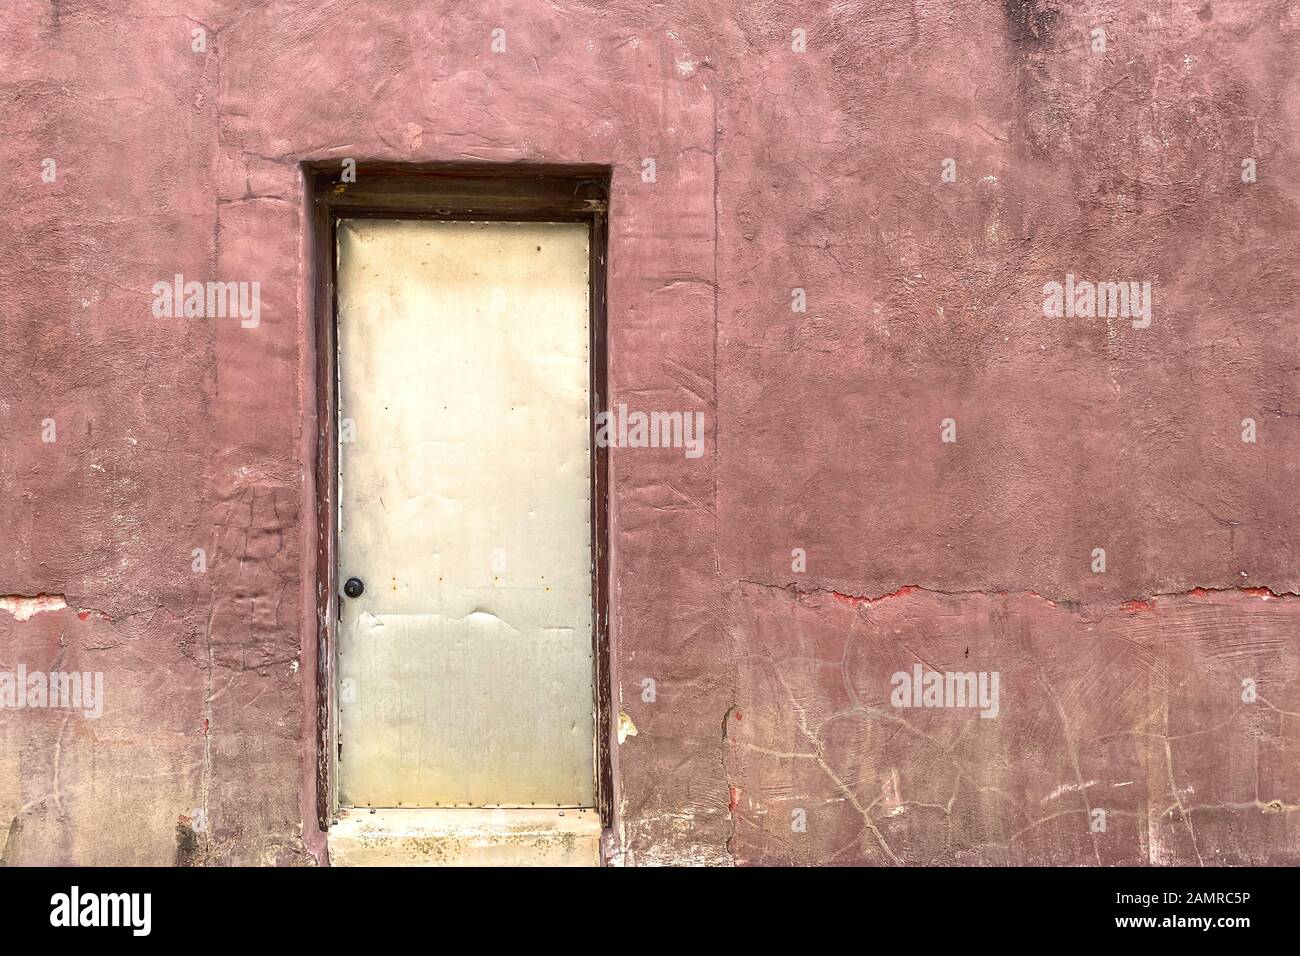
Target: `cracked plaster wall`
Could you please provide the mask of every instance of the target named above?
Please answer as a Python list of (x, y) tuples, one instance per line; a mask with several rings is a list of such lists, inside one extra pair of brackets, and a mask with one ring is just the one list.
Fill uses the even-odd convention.
[[(0, 259), (0, 594), (66, 602), (21, 619), (0, 603), (2, 664), (104, 671), (108, 700), (97, 722), (36, 710), (0, 713), (0, 810), (6, 863), (314, 863), (323, 855), (313, 820), (310, 340), (301, 160), (330, 158), (610, 163), (614, 168), (609, 288), (612, 397), (634, 408), (705, 412), (710, 445), (700, 460), (661, 450), (614, 451), (615, 670), (625, 733), (617, 757), (620, 863), (1298, 863), (1300, 634), (1294, 490), (1300, 441), (1296, 311), (1300, 5), (1282, 0), (782, 4), (224, 0), (16, 0), (0, 24), (0, 160), (10, 172)], [(920, 661), (934, 668), (1001, 672), (1000, 716), (890, 708), (889, 676)], [(1041, 286), (1065, 275), (1154, 282), (1154, 324), (1042, 317)], [(262, 323), (152, 318), (149, 289), (172, 275), (262, 283)], [(1238, 440), (1243, 417), (1259, 421), (1258, 443)], [(1240, 182), (1241, 158), (1258, 159), (1258, 182)], [(939, 442), (941, 419), (957, 420), (958, 442)], [(1107, 30), (1106, 54), (1088, 49), (1093, 26)], [(791, 52), (793, 28), (807, 29), (808, 52)], [(794, 287), (807, 290), (807, 313), (790, 312)], [(1107, 549), (1107, 573), (1090, 572), (1095, 547)], [(496, 26), (507, 29), (506, 53), (489, 51)], [(57, 182), (40, 180), (44, 157), (57, 160)], [(1242, 679), (1257, 681), (1258, 701), (1241, 701)], [(1088, 827), (1094, 809), (1108, 810), (1104, 834)], [(642, 159), (656, 159), (656, 183), (641, 180)]]

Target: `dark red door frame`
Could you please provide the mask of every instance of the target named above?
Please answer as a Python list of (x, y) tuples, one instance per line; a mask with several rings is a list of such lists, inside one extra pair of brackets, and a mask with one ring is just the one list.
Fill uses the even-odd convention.
[(357, 163), (355, 182), (342, 182), (343, 164), (338, 160), (303, 164), (311, 226), (316, 361), (315, 443), (317, 698), (317, 813), (320, 829), (328, 831), (336, 810), (336, 724), (337, 524), (337, 476), (336, 229), (339, 219), (358, 217), (522, 221), (582, 221), (590, 225), (590, 371), (592, 474), (593, 675), (596, 692), (596, 801), (603, 826), (611, 826), (613, 814), (609, 548), (609, 451), (595, 443), (596, 414), (608, 407), (606, 286), (610, 168), (602, 166), (566, 166)]

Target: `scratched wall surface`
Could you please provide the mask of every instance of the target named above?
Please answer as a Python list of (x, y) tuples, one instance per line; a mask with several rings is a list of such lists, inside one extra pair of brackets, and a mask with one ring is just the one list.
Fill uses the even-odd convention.
[[(0, 265), (0, 670), (103, 672), (102, 716), (48, 708), (0, 709), (0, 854), (6, 863), (326, 863), (314, 816), (314, 599), (310, 465), (311, 317), (301, 161), (329, 159), (603, 163), (613, 166), (609, 290), (612, 399), (634, 409), (705, 413), (707, 450), (619, 448), (612, 451), (615, 678), (621, 715), (613, 863), (662, 863), (1300, 863), (1300, 535), (1293, 507), (1300, 460), (1300, 333), (1297, 326), (1300, 3), (1275, 0), (894, 3), (576, 2), (14, 0), (0, 23), (0, 159), (8, 173)], [(153, 316), (154, 282), (185, 279), (260, 282), (261, 321)], [(1043, 316), (1043, 285), (1067, 278), (1153, 284), (1152, 318)], [(998, 673), (998, 711), (893, 706), (895, 673)]]

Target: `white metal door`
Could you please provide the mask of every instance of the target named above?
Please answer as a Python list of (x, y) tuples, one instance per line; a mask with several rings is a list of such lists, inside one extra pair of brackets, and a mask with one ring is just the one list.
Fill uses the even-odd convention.
[(365, 586), (359, 598), (339, 597), (339, 803), (354, 806), (593, 806), (594, 702), (592, 648), (589, 357), (589, 228), (583, 223), (426, 221), (353, 218), (338, 223), (337, 306), (339, 377), (339, 581), (358, 578)]

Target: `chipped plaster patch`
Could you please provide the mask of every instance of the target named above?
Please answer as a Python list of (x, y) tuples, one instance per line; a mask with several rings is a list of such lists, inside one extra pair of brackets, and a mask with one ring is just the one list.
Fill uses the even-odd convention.
[(51, 595), (42, 593), (34, 596), (14, 595), (0, 596), (0, 608), (12, 614), (18, 622), (26, 621), (38, 613), (67, 609), (67, 605), (63, 595)]
[(630, 716), (625, 712), (620, 711), (617, 732), (618, 743), (622, 745), (628, 737), (636, 736), (638, 732), (636, 727)]

